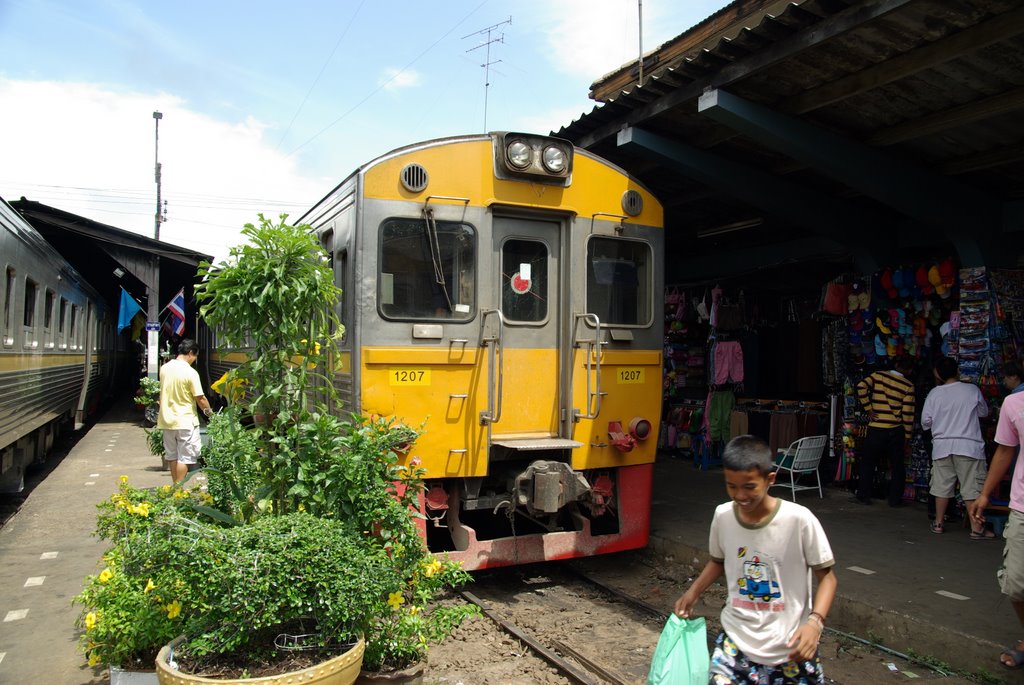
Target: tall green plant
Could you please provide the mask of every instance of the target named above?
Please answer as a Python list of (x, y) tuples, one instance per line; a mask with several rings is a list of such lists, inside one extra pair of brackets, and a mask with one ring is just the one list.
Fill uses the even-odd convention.
[(216, 265), (203, 262), (198, 273), (202, 281), (194, 290), (203, 318), (218, 330), (218, 338), (230, 347), (252, 347), (252, 356), (237, 372), (251, 392), (248, 402), (254, 414), (269, 416), (296, 412), (306, 407), (308, 392), (314, 379), (322, 379), (320, 390), (332, 393), (333, 385), (319, 372), (332, 345), (328, 344), (343, 330), (334, 312), (334, 306), (341, 294), (322, 248), (308, 225), (294, 226), (286, 223), (287, 215), (282, 213), (276, 223), (259, 214), (259, 226), (246, 224), (241, 234), (249, 243), (231, 248), (228, 259)]

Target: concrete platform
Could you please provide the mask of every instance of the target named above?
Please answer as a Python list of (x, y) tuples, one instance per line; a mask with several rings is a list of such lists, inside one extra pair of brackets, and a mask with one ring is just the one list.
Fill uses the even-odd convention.
[[(995, 660), (1001, 646), (1024, 635), (1008, 602), (1000, 595), (994, 575), (1001, 559), (1002, 541), (971, 541), (967, 529), (954, 528), (939, 536), (929, 532), (926, 507), (920, 503), (893, 510), (880, 501), (869, 507), (849, 504), (844, 490), (826, 488), (823, 500), (811, 491), (798, 492), (797, 501), (811, 508), (821, 520), (836, 553), (840, 595), (829, 617), (829, 625), (904, 653), (929, 656), (971, 672), (983, 668), (1011, 682), (1024, 682), (1024, 673), (1001, 670)], [(0, 530), (0, 684), (95, 685), (107, 682), (104, 667), (89, 668), (77, 650), (75, 619), (79, 610), (70, 604), (87, 574), (97, 572), (104, 544), (90, 535), (95, 525), (95, 504), (116, 491), (120, 475), (127, 475), (134, 486), (149, 487), (171, 482), (157, 458), (149, 454), (138, 415), (126, 401), (101, 417), (27, 499), (19, 512)], [(651, 546), (659, 552), (702, 563), (706, 558), (708, 528), (715, 505), (727, 499), (721, 469), (701, 471), (687, 461), (665, 456), (656, 462)], [(773, 494), (789, 497), (789, 491), (778, 487)]]
[[(828, 627), (847, 632), (905, 654), (933, 657), (956, 668), (974, 672), (981, 668), (1013, 682), (1024, 682), (1024, 673), (1002, 669), (996, 661), (1002, 647), (1024, 636), (1011, 605), (1001, 593), (995, 576), (1002, 557), (1003, 540), (970, 540), (968, 527), (948, 526), (944, 535), (930, 533), (927, 505), (915, 502), (893, 509), (882, 499), (869, 506), (848, 503), (849, 491), (827, 486), (820, 500), (816, 491), (798, 491), (796, 501), (812, 510), (822, 523), (837, 559), (838, 595), (829, 616)], [(707, 559), (707, 537), (715, 505), (728, 500), (721, 469), (699, 470), (688, 460), (660, 455), (654, 471), (651, 546), (660, 552), (703, 564)], [(771, 494), (792, 500), (790, 489), (776, 486)]]

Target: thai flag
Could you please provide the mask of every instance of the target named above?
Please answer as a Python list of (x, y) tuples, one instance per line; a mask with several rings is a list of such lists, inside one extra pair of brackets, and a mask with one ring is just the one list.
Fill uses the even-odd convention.
[(173, 335), (178, 336), (184, 335), (185, 327), (185, 303), (183, 287), (172, 299), (166, 308), (171, 314), (171, 328)]

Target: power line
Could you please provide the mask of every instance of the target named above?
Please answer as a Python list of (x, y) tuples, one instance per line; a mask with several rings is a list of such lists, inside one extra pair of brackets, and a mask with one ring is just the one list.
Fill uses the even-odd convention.
[(340, 116), (293, 150), (288, 155), (289, 157), (295, 154), (321, 135), (334, 126), (388, 85), (451, 34), (483, 6), (489, 0), (484, 0), (468, 13), (446, 32), (408, 63)]
[(295, 120), (303, 108), (310, 95), (313, 91), (342, 41), (354, 21), (365, 1), (361, 0), (355, 11), (339, 37), (326, 60), (299, 105), (281, 136), (275, 149), (279, 150), (281, 145), (291, 128)]

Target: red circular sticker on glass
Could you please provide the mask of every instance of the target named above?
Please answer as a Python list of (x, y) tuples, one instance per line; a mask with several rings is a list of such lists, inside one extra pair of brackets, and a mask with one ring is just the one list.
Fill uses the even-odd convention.
[(511, 286), (514, 292), (518, 294), (525, 294), (529, 292), (531, 286), (531, 282), (529, 278), (523, 278), (518, 271), (511, 277)]

